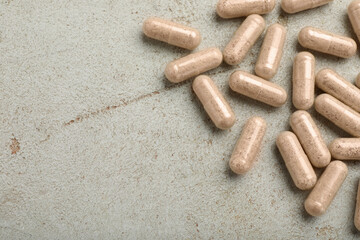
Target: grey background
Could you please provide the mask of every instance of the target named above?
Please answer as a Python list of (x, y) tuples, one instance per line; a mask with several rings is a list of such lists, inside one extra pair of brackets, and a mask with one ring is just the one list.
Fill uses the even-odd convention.
[[(310, 217), (304, 212), (303, 203), (309, 192), (296, 189), (275, 146), (275, 139), (279, 132), (289, 129), (288, 118), (292, 111), (291, 96), (283, 107), (272, 108), (229, 91), (228, 76), (237, 68), (252, 73), (264, 34), (238, 67), (224, 65), (208, 73), (215, 81), (236, 113), (237, 121), (232, 130), (222, 131), (214, 127), (191, 89), (191, 80), (177, 85), (172, 84), (165, 79), (163, 71), (167, 63), (190, 52), (144, 37), (141, 30), (143, 20), (150, 16), (158, 16), (192, 26), (200, 30), (203, 40), (197, 50), (213, 46), (223, 49), (243, 19), (223, 20), (215, 15), (216, 0), (187, 1), (155, 0), (92, 1), (0, 0), (0, 7), (0, 142), (0, 239), (7, 239), (217, 239), (354, 239), (360, 237), (352, 224), (360, 165), (349, 161), (349, 175), (326, 214), (317, 218)], [(277, 22), (287, 27), (288, 32), (284, 56), (279, 71), (272, 81), (282, 85), (290, 94), (291, 86), (292, 60), (297, 52), (303, 50), (297, 43), (296, 37), (301, 28), (308, 25), (355, 38), (346, 13), (350, 0), (337, 0), (325, 6), (293, 15), (282, 13), (279, 0), (274, 11), (264, 17), (268, 25)], [(245, 176), (236, 176), (229, 171), (228, 163), (232, 150), (246, 120), (255, 114), (266, 119), (268, 127), (262, 150), (253, 169)], [(330, 67), (353, 83), (358, 72), (359, 55), (345, 60), (314, 52), (317, 62), (316, 68)], [(312, 110), (312, 114), (328, 144), (336, 137), (349, 136)]]

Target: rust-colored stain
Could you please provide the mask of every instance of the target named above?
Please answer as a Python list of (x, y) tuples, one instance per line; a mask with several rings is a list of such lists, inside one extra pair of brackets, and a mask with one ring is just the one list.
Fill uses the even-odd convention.
[(15, 137), (11, 139), (12, 142), (10, 146), (11, 152), (11, 154), (16, 154), (20, 149), (20, 144), (16, 138)]

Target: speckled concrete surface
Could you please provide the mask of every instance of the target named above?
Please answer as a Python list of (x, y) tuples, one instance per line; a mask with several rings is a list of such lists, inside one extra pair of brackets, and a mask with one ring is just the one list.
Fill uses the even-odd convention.
[[(258, 239), (355, 239), (360, 237), (353, 225), (353, 217), (360, 164), (348, 161), (349, 175), (326, 214), (315, 219), (304, 212), (303, 203), (308, 193), (296, 189), (275, 146), (275, 138), (280, 131), (289, 129), (288, 118), (293, 109), (290, 99), (283, 107), (275, 109), (229, 91), (227, 79), (236, 68), (225, 64), (209, 73), (224, 94), (237, 115), (237, 122), (231, 130), (223, 131), (215, 129), (191, 89), (191, 81), (176, 85), (170, 84), (164, 77), (163, 73), (166, 63), (190, 52), (143, 37), (141, 30), (142, 22), (146, 17), (155, 15), (190, 25), (200, 30), (204, 39), (198, 49), (214, 46), (224, 47), (243, 19), (223, 20), (215, 15), (216, 0), (188, 1), (155, 0), (91, 1), (35, 1), (0, 0), (0, 131), (0, 239)], [(290, 92), (292, 60), (297, 51), (304, 50), (297, 44), (296, 37), (302, 26), (310, 25), (355, 38), (345, 11), (350, 0), (337, 0), (325, 6), (290, 16), (281, 11), (279, 0), (273, 12), (265, 17), (268, 25), (277, 21), (287, 27), (288, 36), (280, 70), (273, 80)], [(228, 160), (245, 121), (254, 114), (267, 119), (269, 128), (266, 134), (263, 148), (253, 169), (246, 175), (237, 177), (229, 171)], [(352, 83), (359, 70), (359, 55), (347, 60), (316, 53), (317, 69), (330, 66)], [(312, 110), (316, 122), (328, 143), (337, 136), (349, 136)], [(253, 72), (263, 35), (238, 69)]]

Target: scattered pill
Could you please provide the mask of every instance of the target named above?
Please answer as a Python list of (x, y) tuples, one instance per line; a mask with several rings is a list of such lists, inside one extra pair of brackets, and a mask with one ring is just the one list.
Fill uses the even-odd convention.
[(281, 6), (284, 11), (288, 13), (295, 13), (306, 10), (318, 7), (326, 4), (332, 1), (333, 0), (282, 0), (281, 2)]
[(311, 53), (307, 52), (301, 52), (295, 56), (293, 67), (293, 80), (292, 78), (293, 86), (292, 99), (293, 105), (298, 109), (307, 110), (313, 106), (314, 100), (315, 76), (315, 58)]
[(348, 7), (348, 15), (352, 26), (354, 31), (356, 34), (360, 42), (360, 0), (354, 0), (356, 1), (352, 1)]
[(223, 59), (221, 51), (217, 48), (209, 48), (186, 56), (169, 63), (166, 67), (165, 72), (166, 77), (169, 81), (174, 83), (178, 83), (200, 74), (217, 67), (221, 64)]
[(205, 110), (208, 114), (216, 126), (221, 129), (227, 129), (231, 128), (234, 124), (236, 119), (235, 120), (235, 115), (233, 111), (228, 103), (220, 92), (217, 87), (214, 83), (212, 79), (204, 75), (199, 75), (194, 81), (192, 86), (194, 91), (203, 105)]
[(347, 175), (348, 171), (347, 166), (343, 162), (339, 161), (332, 161), (327, 167), (321, 176), (313, 189), (307, 198), (304, 204), (306, 210), (310, 215), (315, 216), (319, 216), (325, 213), (338, 191), (345, 179)]
[(360, 138), (337, 138), (329, 145), (329, 149), (333, 158), (341, 160), (360, 160)]
[(230, 75), (229, 85), (232, 90), (243, 95), (275, 107), (280, 107), (286, 102), (287, 98), (287, 93), (283, 88), (276, 84), (265, 80), (261, 78), (243, 71), (236, 71)]
[(351, 108), (330, 95), (328, 94), (320, 94), (315, 100), (315, 108), (317, 112), (318, 112), (326, 118), (331, 121), (340, 128), (352, 135), (356, 137), (360, 137), (360, 114)]
[(243, 174), (249, 171), (253, 165), (255, 161), (257, 155), (260, 150), (261, 144), (266, 131), (266, 122), (263, 118), (259, 117), (251, 117), (246, 123), (243, 129), (240, 137), (237, 142), (231, 157), (229, 164), (231, 170), (237, 174)]
[(253, 15), (248, 16), (238, 29), (228, 44), (225, 48), (223, 52), (224, 57), (224, 61), (230, 65), (235, 65), (241, 62), (245, 57), (248, 52), (252, 47), (265, 29), (265, 20), (261, 16), (256, 14), (251, 14)]
[(267, 80), (271, 79), (276, 73), (279, 67), (283, 52), (286, 36), (286, 29), (282, 25), (275, 23), (269, 27), (266, 33), (260, 52), (255, 68), (255, 71), (257, 75)]
[(294, 132), (297, 136), (302, 146), (310, 161), (314, 167), (321, 168), (325, 167), (329, 164), (331, 159), (331, 155), (327, 146), (322, 137), (320, 132), (312, 118), (308, 112), (302, 110), (298, 110), (291, 115), (290, 120), (290, 125)]
[(201, 42), (201, 37), (199, 31), (193, 28), (189, 27), (173, 22), (159, 18), (155, 17), (151, 17), (146, 20), (143, 25), (143, 31), (146, 36), (166, 43), (187, 49), (192, 50), (196, 48)]
[(324, 53), (344, 58), (349, 58), (356, 54), (357, 46), (354, 40), (350, 38), (338, 35), (318, 29), (311, 27), (305, 27), (299, 32), (298, 39), (299, 43), (304, 47), (307, 48)]
[(356, 207), (354, 217), (354, 224), (358, 231), (360, 231), (360, 182), (359, 180), (358, 187), (356, 202)]
[(302, 190), (306, 190), (310, 189), (316, 184), (317, 178), (313, 168), (311, 165), (309, 160), (302, 148), (299, 141), (294, 133), (287, 131), (283, 131), (285, 132), (280, 133), (276, 140), (276, 144), (282, 156), (286, 166), (295, 184), (298, 188)]
[(360, 112), (360, 89), (355, 86), (343, 78), (331, 69), (323, 69), (317, 73), (316, 78), (316, 83), (317, 87), (321, 89), (325, 92), (335, 97), (358, 112)]
[(234, 18), (248, 16), (252, 14), (265, 14), (270, 12), (274, 9), (275, 5), (275, 0), (219, 0), (216, 11), (219, 16), (223, 18)]

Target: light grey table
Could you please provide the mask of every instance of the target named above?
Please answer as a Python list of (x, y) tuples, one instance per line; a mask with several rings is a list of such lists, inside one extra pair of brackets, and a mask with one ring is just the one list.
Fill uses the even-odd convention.
[[(145, 38), (141, 30), (143, 19), (155, 15), (193, 26), (201, 31), (203, 40), (198, 49), (214, 46), (224, 47), (244, 19), (224, 20), (215, 15), (216, 0), (187, 1), (155, 0), (89, 1), (1, 0), (0, 5), (0, 207), (0, 239), (263, 239), (355, 239), (360, 237), (353, 225), (353, 217), (357, 184), (360, 176), (360, 165), (355, 162), (348, 162), (349, 175), (326, 214), (317, 218), (310, 217), (304, 212), (303, 203), (308, 193), (296, 189), (275, 146), (275, 139), (279, 132), (289, 129), (288, 118), (293, 110), (291, 99), (281, 108), (272, 108), (229, 91), (228, 76), (238, 68), (252, 73), (264, 34), (239, 67), (230, 67), (225, 64), (209, 73), (224, 94), (236, 113), (237, 121), (232, 130), (220, 131), (214, 127), (191, 89), (191, 80), (179, 85), (170, 84), (164, 77), (163, 71), (167, 63), (190, 52)], [(297, 34), (302, 27), (309, 25), (355, 38), (346, 13), (350, 0), (337, 0), (325, 6), (290, 16), (281, 11), (279, 0), (274, 11), (265, 16), (268, 25), (277, 21), (287, 27), (288, 35), (280, 70), (272, 81), (282, 85), (290, 94), (291, 86), (292, 60), (297, 52), (303, 50), (297, 43)], [(235, 143), (246, 120), (255, 114), (268, 120), (268, 128), (262, 149), (255, 167), (245, 176), (236, 176), (229, 171), (228, 161)], [(359, 70), (359, 55), (347, 60), (315, 53), (318, 69), (329, 66), (353, 83)], [(312, 110), (310, 111), (328, 143), (338, 136), (349, 136)]]

